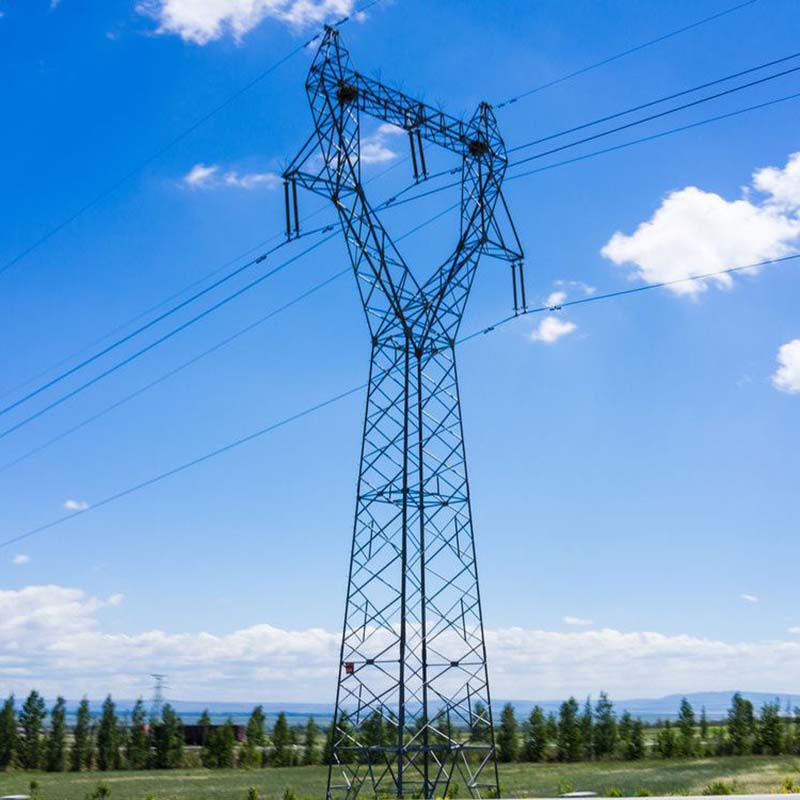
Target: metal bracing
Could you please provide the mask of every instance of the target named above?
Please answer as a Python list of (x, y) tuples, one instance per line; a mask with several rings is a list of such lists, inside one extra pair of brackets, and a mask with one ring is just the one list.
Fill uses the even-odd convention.
[[(469, 122), (460, 121), (355, 72), (335, 30), (329, 28), (313, 62), (306, 85), (316, 130), (285, 174), (288, 237), (298, 232), (297, 185), (329, 198), (337, 210), (371, 334), (372, 350), (334, 724), (327, 795), (442, 798), (458, 789), (475, 797), (499, 795), (487, 668), (454, 348), (455, 340), (480, 256), (490, 255), (512, 263), (516, 309), (522, 285), (522, 251), (500, 190), (508, 159), (490, 107), (482, 103)], [(363, 113), (408, 130), (416, 179), (427, 175), (423, 141), (448, 149), (462, 161), (461, 227), (452, 254), (424, 281), (419, 281), (403, 259), (363, 191), (360, 160), (360, 119)]]

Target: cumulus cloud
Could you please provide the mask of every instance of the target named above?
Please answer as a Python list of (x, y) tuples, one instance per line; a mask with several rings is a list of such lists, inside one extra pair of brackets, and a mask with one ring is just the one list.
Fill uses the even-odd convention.
[(394, 160), (398, 155), (391, 147), (389, 143), (391, 138), (404, 133), (402, 129), (388, 123), (382, 123), (374, 134), (362, 137), (360, 144), (361, 161), (365, 164), (382, 163)]
[(138, 13), (148, 16), (156, 21), (158, 34), (176, 34), (186, 41), (203, 46), (228, 34), (238, 41), (264, 21), (270, 19), (286, 24), (295, 29), (299, 29), (312, 25), (318, 25), (328, 20), (350, 15), (354, 4), (353, 0), (141, 0), (136, 7)]
[(89, 508), (89, 504), (84, 501), (72, 499), (68, 499), (63, 503), (63, 507), (67, 510), (72, 511), (84, 511)]
[(778, 368), (772, 377), (773, 385), (781, 391), (792, 394), (800, 394), (800, 339), (795, 339), (781, 346), (778, 352)]
[(12, 562), (16, 565), (22, 565), (26, 564), (30, 562), (30, 557), (25, 554), (18, 554), (13, 557)]
[(564, 290), (551, 292), (546, 298), (544, 304), (550, 308), (554, 308), (562, 305), (566, 300), (568, 295)]
[[(334, 685), (340, 633), (312, 627), (296, 632), (264, 623), (226, 632), (171, 633), (157, 628), (136, 633), (106, 630), (101, 623), (105, 609), (122, 601), (117, 594), (103, 600), (78, 589), (51, 585), (0, 592), (0, 680), (8, 691), (24, 694), (34, 685), (49, 696), (114, 693), (120, 696), (136, 696), (148, 687), (148, 674), (156, 669), (169, 674), (174, 696), (251, 701), (263, 695), (283, 700), (330, 701)], [(800, 655), (800, 640), (728, 642), (684, 634), (672, 635), (604, 629), (557, 632), (511, 626), (485, 632), (495, 696), (539, 698), (590, 694), (604, 688), (617, 697), (647, 696), (696, 690), (726, 690), (733, 686), (751, 686), (766, 691), (782, 691), (797, 677), (793, 674)]]
[(590, 619), (582, 618), (574, 616), (567, 615), (562, 618), (563, 622), (568, 625), (580, 627), (587, 627), (592, 625), (593, 621)]
[(554, 343), (563, 337), (573, 332), (577, 327), (574, 323), (562, 320), (554, 316), (546, 316), (530, 334), (532, 340), (550, 344)]
[(194, 165), (188, 173), (183, 177), (183, 183), (187, 186), (193, 188), (199, 188), (208, 185), (215, 177), (219, 169), (218, 165), (207, 165), (199, 163)]
[(759, 602), (759, 597), (752, 594), (746, 593), (742, 593), (738, 596), (744, 601), (751, 604), (755, 604)]
[(224, 187), (224, 186), (248, 190), (260, 187), (271, 189), (280, 186), (282, 182), (280, 176), (272, 172), (241, 173), (235, 170), (230, 170), (222, 173), (220, 166), (215, 164), (209, 165), (198, 163), (182, 178), (182, 185), (192, 189), (206, 189)]
[[(632, 276), (648, 283), (670, 281), (780, 257), (792, 252), (800, 237), (800, 153), (794, 153), (784, 168), (768, 167), (754, 172), (752, 185), (740, 199), (728, 200), (714, 193), (691, 186), (669, 193), (650, 220), (641, 223), (631, 235), (617, 231), (602, 249), (602, 254), (616, 265), (633, 267)], [(677, 294), (693, 297), (713, 286), (728, 288), (734, 283), (731, 274), (727, 274), (671, 285), (670, 290)]]

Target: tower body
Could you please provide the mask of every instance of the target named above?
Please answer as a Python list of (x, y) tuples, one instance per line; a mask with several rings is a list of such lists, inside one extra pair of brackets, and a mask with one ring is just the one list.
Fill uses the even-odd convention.
[[(328, 30), (310, 70), (306, 86), (316, 130), (286, 174), (287, 215), (298, 184), (330, 199), (337, 210), (366, 315), (372, 346), (334, 721), (327, 748), (330, 758), (328, 797), (443, 797), (456, 792), (477, 797), (499, 795), (486, 655), (455, 354), (456, 337), (480, 256), (490, 254), (518, 265), (523, 257), (517, 242), (509, 247), (502, 230), (511, 225), (500, 190), (507, 159), (490, 106), (482, 104), (468, 123), (450, 117), (356, 72), (335, 30)], [(417, 175), (425, 174), (423, 141), (448, 149), (460, 159), (462, 185), (461, 218), (453, 252), (425, 281), (418, 281), (398, 251), (366, 197), (361, 181), (360, 120), (364, 113), (407, 130)], [(320, 154), (323, 162), (314, 174), (303, 170), (304, 164)]]

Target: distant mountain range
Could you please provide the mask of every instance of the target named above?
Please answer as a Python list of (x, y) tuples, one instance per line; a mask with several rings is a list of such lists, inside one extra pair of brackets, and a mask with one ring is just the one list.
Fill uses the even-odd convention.
[[(730, 691), (702, 692), (669, 695), (658, 698), (612, 699), (618, 715), (627, 710), (634, 716), (650, 722), (675, 718), (682, 698), (686, 697), (698, 714), (703, 706), (710, 721), (725, 718), (734, 690)], [(220, 721), (230, 717), (237, 723), (245, 721), (258, 701), (246, 702), (235, 702), (223, 701), (213, 702), (178, 700), (168, 700), (188, 724), (193, 721), (207, 708), (213, 720)], [(274, 716), (283, 711), (292, 723), (296, 724), (311, 716), (321, 723), (329, 721), (333, 714), (333, 705), (325, 703), (279, 702), (261, 702), (268, 716)], [(557, 712), (562, 700), (511, 700), (495, 699), (493, 703), (496, 714), (507, 701), (513, 703), (519, 720), (528, 716), (535, 705), (539, 705), (547, 712)], [(740, 691), (742, 695), (758, 708), (766, 702), (780, 701), (781, 707), (791, 709), (800, 704), (800, 694)], [(130, 712), (135, 701), (122, 699), (116, 702), (118, 713), (124, 716)], [(92, 701), (92, 710), (95, 715), (100, 713), (101, 701)], [(78, 701), (68, 702), (69, 711), (74, 713)], [(578, 698), (582, 704), (584, 698)]]

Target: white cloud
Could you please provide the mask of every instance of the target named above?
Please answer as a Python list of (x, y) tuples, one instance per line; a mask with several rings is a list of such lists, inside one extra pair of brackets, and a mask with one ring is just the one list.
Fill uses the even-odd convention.
[(141, 0), (136, 7), (138, 13), (149, 16), (157, 22), (159, 34), (177, 34), (185, 41), (203, 45), (229, 34), (237, 41), (241, 41), (244, 36), (267, 19), (276, 20), (296, 29), (320, 24), (324, 21), (349, 15), (353, 8), (354, 0)]
[(67, 510), (74, 511), (84, 511), (89, 508), (89, 504), (86, 502), (73, 499), (68, 499), (63, 503), (63, 507)]
[(26, 564), (30, 562), (30, 557), (25, 554), (17, 554), (13, 559), (13, 564), (18, 565), (22, 565)]
[(271, 189), (277, 188), (282, 184), (282, 180), (279, 175), (271, 172), (259, 173), (249, 173), (241, 174), (234, 171), (230, 171), (225, 174), (224, 181), (226, 185), (249, 190), (261, 186)]
[(792, 626), (787, 629), (788, 632), (794, 634), (800, 634), (800, 626)]
[(219, 169), (218, 165), (207, 165), (199, 163), (194, 165), (188, 173), (183, 177), (183, 183), (192, 188), (200, 188), (209, 184), (215, 177)]
[(593, 622), (591, 619), (582, 618), (574, 616), (568, 615), (562, 618), (562, 621), (566, 624), (571, 626), (584, 627), (592, 626)]
[(554, 316), (546, 316), (537, 327), (530, 335), (532, 340), (550, 344), (554, 343), (564, 336), (573, 332), (578, 327), (573, 323), (568, 321), (564, 321)]
[(738, 597), (748, 603), (755, 604), (759, 602), (759, 597), (752, 594), (746, 593), (741, 593)]
[(551, 293), (546, 297), (544, 304), (550, 308), (561, 306), (567, 300), (567, 292), (559, 290)]
[(224, 186), (249, 190), (260, 187), (271, 189), (279, 187), (282, 182), (281, 177), (272, 172), (241, 173), (235, 170), (230, 170), (221, 175), (221, 167), (215, 164), (209, 165), (198, 163), (182, 178), (182, 184), (193, 189), (206, 189), (224, 187)]
[(800, 339), (795, 339), (781, 346), (778, 352), (777, 360), (779, 365), (772, 377), (773, 385), (778, 389), (787, 393), (796, 394), (800, 393)]
[(569, 288), (574, 288), (578, 289), (588, 296), (597, 292), (596, 288), (582, 281), (572, 280), (556, 280), (554, 285)]
[(387, 140), (404, 133), (403, 129), (389, 123), (383, 123), (377, 129), (374, 134), (362, 137), (360, 143), (360, 154), (362, 163), (367, 164), (387, 162), (396, 159), (398, 154), (390, 147)]
[[(764, 194), (763, 199), (751, 200), (749, 189), (742, 199), (730, 201), (717, 194), (691, 186), (669, 193), (650, 220), (641, 223), (631, 236), (617, 231), (602, 249), (602, 254), (618, 266), (629, 265), (634, 268), (632, 276), (649, 283), (669, 281), (780, 257), (791, 252), (800, 235), (800, 153), (794, 153), (784, 169), (770, 167), (756, 171), (753, 177), (753, 189)], [(670, 290), (677, 294), (694, 297), (711, 286), (730, 287), (734, 281), (730, 274), (670, 285)]]
[[(34, 685), (50, 697), (60, 692), (69, 696), (113, 694), (130, 697), (147, 690), (147, 675), (156, 669), (169, 674), (174, 697), (253, 701), (261, 695), (283, 700), (331, 701), (333, 693), (340, 634), (313, 627), (295, 632), (264, 623), (222, 633), (203, 632), (171, 633), (157, 628), (136, 633), (106, 630), (101, 623), (104, 610), (120, 602), (116, 594), (103, 601), (77, 589), (58, 586), (30, 586), (20, 590), (0, 591), (0, 679), (6, 691), (24, 694)], [(729, 642), (683, 634), (669, 635), (653, 632), (623, 632), (611, 629), (559, 632), (512, 627), (486, 630), (493, 693), (497, 696), (535, 699), (591, 694), (603, 688), (619, 698), (704, 690), (726, 690), (733, 686), (747, 686), (766, 691), (784, 691), (794, 678), (800, 652), (798, 639)]]

